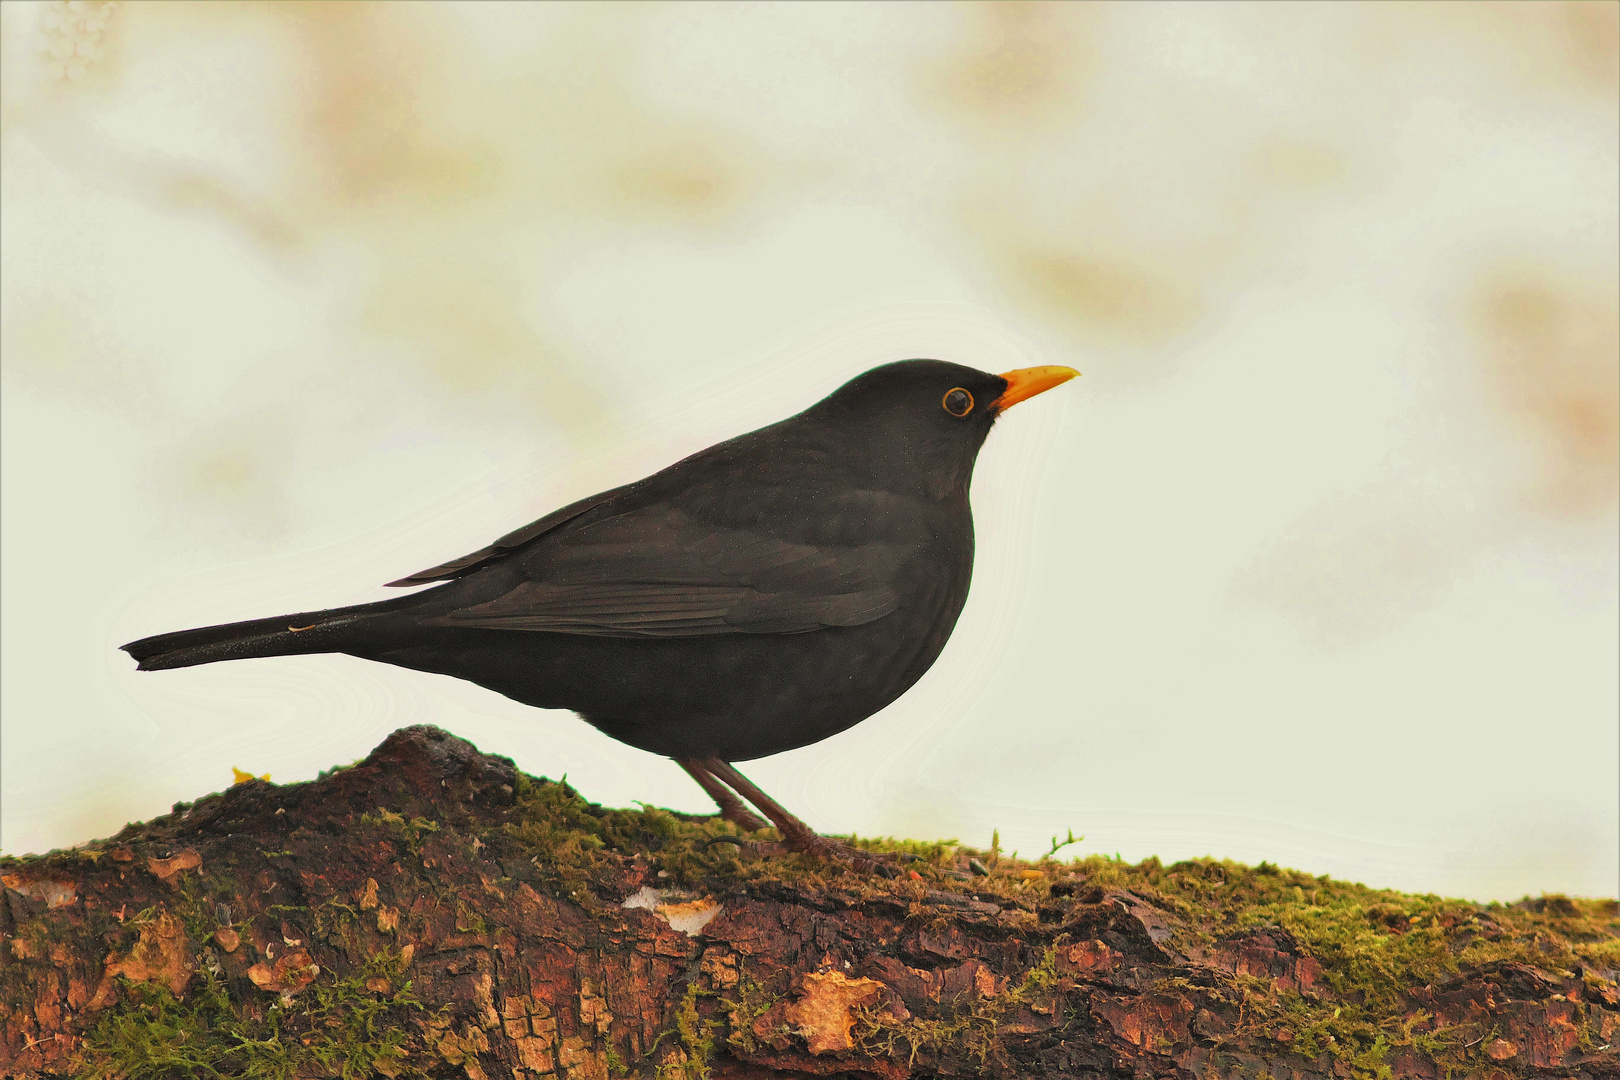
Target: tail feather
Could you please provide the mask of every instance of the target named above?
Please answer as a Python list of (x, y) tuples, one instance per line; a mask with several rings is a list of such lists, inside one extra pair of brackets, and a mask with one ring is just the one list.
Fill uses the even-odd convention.
[(138, 661), (138, 670), (162, 670), (236, 659), (342, 651), (357, 626), (410, 603), (414, 596), (394, 601), (230, 623), (155, 635), (126, 644), (120, 647)]

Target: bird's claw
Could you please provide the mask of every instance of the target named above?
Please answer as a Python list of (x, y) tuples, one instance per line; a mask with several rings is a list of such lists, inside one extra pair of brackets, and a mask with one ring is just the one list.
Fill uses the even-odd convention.
[(756, 846), (757, 842), (744, 839), (740, 837), (727, 835), (722, 835), (709, 838), (704, 843), (704, 848), (711, 848), (716, 844), (731, 844), (741, 848), (750, 848)]
[(886, 878), (898, 878), (901, 872), (895, 864), (895, 856), (867, 851), (838, 840), (814, 834), (804, 837), (789, 837), (783, 842), (785, 847), (828, 861), (847, 863), (856, 872), (881, 875)]

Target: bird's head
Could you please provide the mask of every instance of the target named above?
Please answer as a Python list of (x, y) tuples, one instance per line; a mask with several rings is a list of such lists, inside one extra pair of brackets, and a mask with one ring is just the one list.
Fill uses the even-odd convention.
[(938, 360), (918, 359), (890, 363), (860, 374), (800, 416), (837, 429), (852, 453), (861, 456), (861, 471), (870, 471), (894, 490), (922, 483), (937, 498), (958, 489), (965, 492), (976, 456), (994, 422), (1004, 410), (1080, 374), (1070, 367), (1052, 366), (1019, 369), (997, 375)]

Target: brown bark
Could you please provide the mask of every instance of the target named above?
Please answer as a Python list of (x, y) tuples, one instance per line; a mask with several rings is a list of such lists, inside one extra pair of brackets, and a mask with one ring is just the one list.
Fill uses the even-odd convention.
[[(1001, 862), (988, 876), (967, 876), (965, 855), (918, 860), (894, 881), (704, 843), (731, 826), (659, 811), (602, 811), (433, 727), (399, 730), (364, 761), (307, 784), (243, 783), (97, 845), (4, 862), (5, 903), (0, 906), (0, 1071), (7, 1075), (238, 1076), (694, 1077), (1150, 1077), (1375, 1075), (1380, 1065), (1398, 1076), (1619, 1076), (1620, 996), (1614, 977), (1613, 914), (1579, 922), (1580, 934), (1609, 935), (1573, 969), (1505, 961), (1468, 965), (1396, 988), (1406, 1022), (1390, 1028), (1389, 1049), (1347, 1051), (1326, 1017), (1367, 1007), (1368, 996), (1279, 925), (1215, 926), (1213, 911), (1093, 868)], [(1573, 940), (1581, 908), (1523, 915)], [(1204, 861), (1162, 871), (1183, 882), (1235, 872)], [(1405, 915), (1372, 907), (1381, 934), (1399, 948)], [(1504, 915), (1486, 914), (1467, 934), (1502, 932)]]

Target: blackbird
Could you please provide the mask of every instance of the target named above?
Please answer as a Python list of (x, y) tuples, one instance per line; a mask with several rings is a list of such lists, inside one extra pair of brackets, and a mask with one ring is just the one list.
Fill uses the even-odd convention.
[(978, 452), (1001, 411), (1079, 374), (1069, 367), (1033, 367), (997, 375), (923, 358), (874, 367), (796, 416), (710, 447), (642, 480), (574, 502), (469, 554), (390, 583), (394, 586), (440, 585), (387, 601), (167, 633), (123, 645), (144, 671), (247, 658), (334, 652), (468, 680), (532, 706), (570, 709), (613, 738), (678, 761), (717, 803), (726, 818), (748, 832), (766, 827), (742, 798), (777, 826), (786, 848), (865, 863), (853, 850), (817, 835), (739, 773), (732, 764), (811, 744), (848, 728), (893, 702), (933, 664), (956, 623), (969, 590), (974, 544), (968, 485)]

